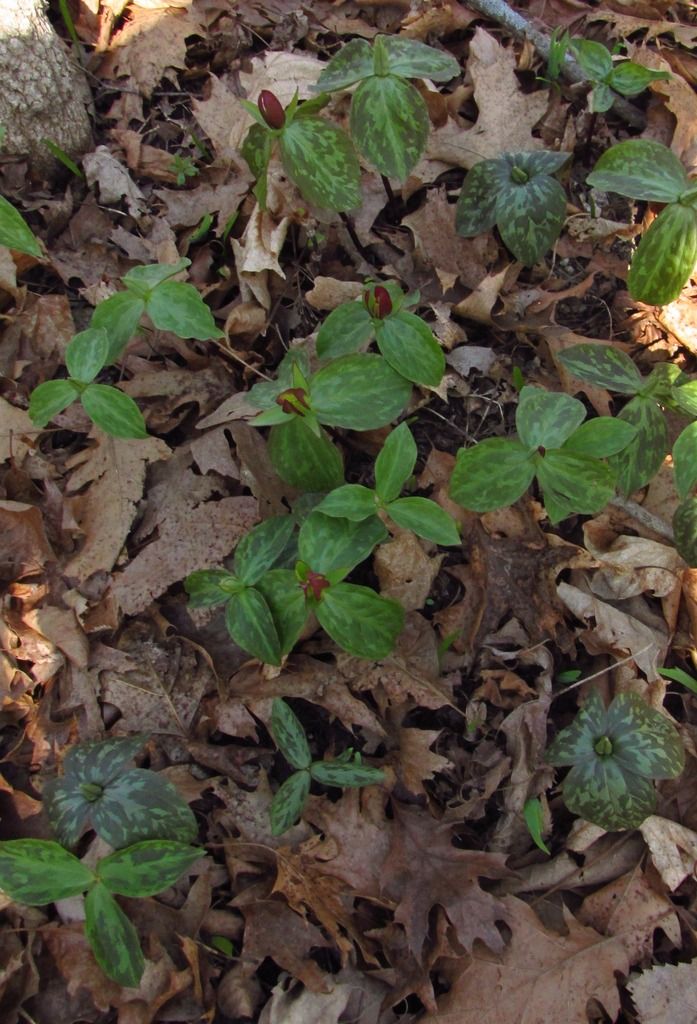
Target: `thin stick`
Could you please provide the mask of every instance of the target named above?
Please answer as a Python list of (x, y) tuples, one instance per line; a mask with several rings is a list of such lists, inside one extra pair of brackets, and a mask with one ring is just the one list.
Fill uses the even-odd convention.
[(631, 500), (617, 496), (611, 499), (609, 503), (625, 512), (642, 525), (670, 541), (672, 544), (674, 541), (674, 534), (671, 526), (662, 519), (654, 515), (637, 503)]

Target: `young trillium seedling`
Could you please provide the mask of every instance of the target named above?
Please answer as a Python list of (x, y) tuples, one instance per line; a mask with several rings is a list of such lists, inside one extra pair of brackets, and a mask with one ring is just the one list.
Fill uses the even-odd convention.
[(594, 113), (607, 111), (612, 105), (618, 93), (626, 97), (633, 97), (643, 92), (652, 81), (670, 79), (670, 73), (663, 71), (655, 71), (628, 60), (623, 60), (617, 63), (613, 62), (612, 55), (604, 45), (595, 41), (582, 39), (570, 39), (569, 45), (578, 63), (593, 88), (589, 96), (589, 110)]
[(650, 707), (636, 694), (624, 693), (616, 697), (607, 709), (596, 690), (588, 695), (585, 703), (570, 726), (560, 732), (546, 752), (546, 761), (555, 766), (572, 766), (563, 783), (564, 800), (570, 811), (607, 830), (636, 828), (655, 810), (655, 794), (653, 779), (676, 778), (684, 769), (684, 749), (677, 731), (665, 716)]
[(334, 760), (312, 761), (310, 749), (300, 721), (286, 702), (277, 698), (273, 702), (271, 725), (271, 732), (278, 747), (290, 765), (297, 770), (280, 787), (273, 799), (270, 810), (272, 835), (280, 835), (295, 824), (300, 817), (309, 792), (312, 780), (328, 786), (343, 787), (359, 787), (382, 783), (384, 779), (384, 773), (378, 769), (362, 764), (360, 754), (349, 749)]

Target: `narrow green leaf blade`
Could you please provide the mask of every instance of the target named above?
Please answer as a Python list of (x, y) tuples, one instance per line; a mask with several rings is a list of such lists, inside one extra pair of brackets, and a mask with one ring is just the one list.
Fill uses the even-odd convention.
[(316, 349), (319, 359), (333, 359), (357, 351), (369, 342), (373, 335), (373, 327), (370, 315), (362, 302), (352, 301), (341, 305), (332, 311), (323, 322), (317, 336)]
[(523, 808), (523, 815), (529, 832), (536, 846), (545, 853), (551, 856), (551, 852), (545, 843), (543, 837), (543, 819), (542, 806), (539, 798), (534, 797), (527, 800)]
[(136, 930), (104, 885), (96, 884), (88, 893), (85, 902), (85, 933), (98, 964), (107, 976), (125, 988), (135, 988), (139, 985), (145, 966), (145, 962)]
[(198, 829), (194, 815), (173, 784), (153, 771), (135, 768), (127, 771), (106, 787), (101, 797), (94, 801), (91, 810), (92, 825), (99, 835), (116, 850), (144, 840), (169, 840), (188, 843), (196, 836)]
[(343, 89), (373, 74), (373, 58), (371, 46), (365, 39), (356, 38), (349, 41), (331, 59), (322, 71), (316, 84), (313, 89), (318, 92), (331, 92)]
[(278, 666), (281, 662), (280, 642), (271, 612), (261, 592), (254, 588), (246, 588), (230, 598), (226, 607), (226, 625), (231, 636), (240, 647), (263, 662)]
[(273, 798), (270, 809), (271, 831), (274, 836), (281, 835), (295, 824), (299, 819), (310, 789), (311, 778), (309, 771), (298, 771), (285, 780)]
[(313, 763), (310, 769), (311, 776), (316, 781), (324, 785), (342, 788), (357, 788), (369, 785), (378, 785), (385, 781), (384, 772), (369, 765), (350, 763), (341, 763), (334, 761), (322, 761)]
[(375, 462), (375, 474), (376, 492), (383, 502), (390, 502), (398, 498), (406, 482), (413, 473), (417, 458), (417, 447), (407, 423), (403, 422), (388, 435)]
[(376, 328), (377, 344), (382, 354), (394, 370), (414, 383), (427, 387), (438, 388), (445, 370), (445, 359), (443, 351), (427, 324), (419, 317), (407, 311), (402, 311), (379, 322)]
[(377, 515), (359, 522), (341, 518), (333, 518), (316, 509), (306, 519), (300, 530), (298, 542), (299, 557), (315, 572), (325, 575), (339, 569), (345, 570), (347, 573), (371, 554), (377, 544), (382, 542), (389, 534)]
[(268, 604), (279, 637), (281, 654), (286, 655), (292, 650), (301, 633), (308, 616), (305, 597), (294, 572), (286, 569), (275, 569), (265, 574), (256, 586)]
[(590, 456), (596, 458), (605, 458), (620, 452), (633, 440), (637, 432), (636, 426), (618, 418), (601, 416), (581, 424), (567, 440), (563, 446), (564, 452)]
[(358, 522), (376, 514), (377, 508), (375, 491), (361, 485), (347, 484), (330, 492), (320, 503), (316, 510), (327, 516), (342, 518)]
[(109, 340), (105, 329), (92, 327), (75, 335), (67, 346), (65, 360), (70, 377), (82, 383), (89, 384), (106, 364), (109, 351)]
[(668, 447), (666, 423), (662, 411), (655, 401), (638, 396), (628, 403), (618, 416), (638, 429), (633, 441), (617, 455), (610, 458), (610, 463), (616, 474), (618, 487), (622, 493), (628, 496), (649, 482), (658, 471), (667, 452)]
[(541, 446), (545, 448), (558, 448), (563, 444), (585, 419), (586, 411), (583, 403), (566, 394), (557, 392), (549, 392), (539, 387), (527, 385), (521, 389), (516, 415), (516, 426), (520, 443), (532, 451)]
[(697, 207), (675, 203), (668, 206), (662, 211), (643, 236), (632, 260), (627, 280), (628, 288), (632, 297), (640, 301), (655, 305), (664, 305), (676, 299), (691, 276), (697, 262)]
[(311, 762), (311, 752), (301, 723), (289, 705), (283, 699), (275, 698), (273, 702), (270, 729), (274, 740), (288, 762), (296, 769), (308, 769)]
[(684, 429), (675, 442), (672, 453), (674, 468), (676, 488), (681, 499), (688, 497), (697, 480), (697, 423), (693, 423)]
[(471, 237), (491, 230), (497, 222), (497, 202), (500, 191), (509, 185), (510, 166), (503, 159), (489, 159), (477, 163), (467, 174), (457, 202), (455, 220), (457, 233), (464, 237)]
[(387, 657), (393, 650), (397, 639), (404, 625), (404, 609), (398, 602), (378, 595), (369, 588), (343, 582), (326, 589), (316, 610), (318, 620), (323, 628), (340, 647), (358, 657), (377, 660)]
[(70, 380), (52, 380), (40, 384), (31, 392), (29, 406), (29, 415), (35, 425), (41, 428), (47, 425), (52, 418), (71, 404), (78, 396), (78, 390)]
[(676, 202), (689, 183), (682, 163), (669, 148), (660, 143), (645, 139), (633, 139), (616, 144), (602, 154), (586, 181), (595, 188), (612, 191), (631, 198), (668, 203)]
[(419, 41), (401, 36), (386, 36), (381, 37), (388, 55), (388, 65), (390, 74), (407, 78), (427, 78), (436, 82), (449, 81), (461, 72), (457, 60), (448, 53), (425, 44)]
[(116, 293), (99, 303), (95, 309), (90, 322), (90, 328), (106, 330), (109, 341), (109, 346), (106, 358), (106, 365), (118, 360), (129, 341), (136, 334), (141, 317), (145, 310), (145, 303), (143, 299), (129, 290)]
[(318, 117), (309, 117), (295, 120), (285, 128), (280, 140), (281, 157), (284, 169), (306, 200), (321, 209), (344, 212), (359, 206), (361, 201), (360, 182), (360, 167), (350, 139), (343, 131)]
[(20, 213), (4, 197), (0, 196), (0, 244), (10, 249), (30, 255), (38, 259), (42, 259), (43, 255), (39, 242)]
[(351, 135), (358, 149), (380, 173), (400, 181), (405, 180), (424, 152), (429, 130), (429, 119), (425, 102), (417, 90), (404, 79), (388, 75), (371, 77), (361, 82), (353, 96), (350, 118)]
[(202, 857), (206, 851), (182, 842), (155, 839), (135, 843), (113, 853), (100, 861), (97, 870), (99, 878), (111, 893), (135, 898), (155, 895), (172, 885)]
[(490, 438), (472, 448), (459, 450), (450, 485), (450, 496), (464, 508), (477, 512), (485, 512), (512, 504), (527, 490), (535, 475), (535, 466), (528, 452), (518, 441), (501, 438)]
[(347, 429), (360, 430), (376, 429), (396, 419), (408, 403), (411, 393), (411, 385), (401, 374), (396, 372), (381, 356), (369, 354), (343, 356), (317, 372), (312, 378), (310, 384), (311, 405), (320, 422)]
[(690, 498), (680, 503), (673, 516), (673, 526), (675, 545), (678, 552), (690, 567), (697, 567), (697, 498)]
[(85, 388), (80, 397), (83, 407), (92, 421), (106, 433), (114, 437), (128, 439), (142, 439), (148, 436), (143, 415), (133, 399), (115, 387), (92, 383)]
[(558, 355), (559, 360), (569, 372), (580, 379), (601, 387), (624, 394), (635, 395), (643, 385), (643, 378), (632, 360), (623, 352), (609, 345), (597, 344), (578, 344), (561, 351)]
[(56, 842), (34, 839), (19, 839), (0, 842), (0, 887), (12, 900), (34, 906), (43, 905), (83, 893), (92, 883), (95, 876), (92, 871)]
[(387, 505), (388, 516), (399, 526), (410, 530), (419, 536), (443, 546), (457, 546), (462, 542), (455, 522), (437, 503), (429, 499), (420, 497), (407, 497), (397, 499)]
[(249, 531), (239, 543), (235, 551), (233, 566), (236, 576), (247, 586), (254, 586), (279, 558), (288, 544), (295, 528), (295, 522), (291, 516), (274, 516), (259, 524)]
[(624, 771), (652, 779), (668, 779), (677, 777), (683, 771), (685, 763), (685, 750), (676, 728), (667, 717), (651, 707), (635, 693), (623, 693), (614, 698), (607, 712), (607, 734), (612, 744), (612, 757)]
[(496, 208), (496, 222), (504, 243), (514, 256), (528, 266), (533, 266), (542, 255), (549, 250), (560, 235), (566, 216), (566, 197), (562, 186), (556, 179), (546, 175), (537, 175), (526, 183), (512, 185), (499, 195)]
[(310, 492), (327, 492), (343, 483), (343, 460), (340, 452), (323, 430), (317, 437), (300, 416), (293, 416), (285, 423), (271, 428), (268, 443), (268, 453), (274, 467), (282, 480), (301, 491)]
[(181, 282), (166, 281), (155, 288), (146, 304), (147, 312), (156, 327), (161, 330), (170, 331), (181, 338), (192, 338), (202, 340), (224, 337), (224, 332), (217, 328), (211, 311), (193, 285)]
[(697, 679), (679, 668), (671, 669), (659, 669), (659, 674), (663, 677), (675, 682), (679, 683), (684, 686), (693, 693), (697, 695)]

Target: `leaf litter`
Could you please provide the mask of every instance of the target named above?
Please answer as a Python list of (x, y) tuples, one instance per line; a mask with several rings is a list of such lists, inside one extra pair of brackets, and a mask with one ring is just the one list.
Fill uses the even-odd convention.
[[(631, 505), (550, 530), (534, 497), (496, 513), (464, 513), (446, 494), (454, 453), (461, 443), (507, 433), (516, 403), (514, 375), (573, 394), (577, 386), (557, 357), (572, 344), (615, 340), (648, 368), (672, 358), (688, 369), (697, 347), (691, 291), (657, 313), (629, 305), (623, 283), (630, 207), (608, 207), (590, 221), (583, 193), (574, 190), (568, 230), (549, 266), (521, 271), (491, 233), (464, 240), (454, 230), (454, 200), (466, 169), (505, 150), (599, 151), (625, 136), (626, 126), (613, 115), (592, 124), (577, 94), (549, 90), (533, 48), (513, 41), (496, 21), (456, 2), (418, 7), (319, 3), (303, 10), (281, 0), (225, 5), (209, 0), (92, 0), (70, 6), (87, 53), (97, 112), (95, 151), (82, 164), (87, 177), (39, 194), (1, 171), (47, 246), (48, 265), (23, 284), (24, 265), (3, 259), (3, 392), (0, 398), (0, 567), (6, 594), (0, 628), (1, 838), (49, 837), (40, 802), (41, 786), (75, 741), (148, 733), (147, 764), (172, 779), (196, 812), (210, 872), (155, 899), (127, 901), (146, 950), (146, 970), (136, 991), (106, 981), (68, 907), (31, 909), (0, 898), (0, 1004), (3, 1020), (111, 1022), (259, 1020), (260, 1024), (527, 1023), (549, 1020), (651, 1024), (694, 1016), (695, 811), (695, 705), (690, 692), (671, 689), (668, 702), (689, 750), (684, 784), (660, 784), (658, 808), (637, 833), (608, 834), (568, 818), (542, 757), (549, 730), (566, 726), (581, 694), (562, 674), (599, 679), (606, 696), (629, 689), (661, 708), (667, 688), (658, 671), (670, 659), (684, 663), (694, 650), (697, 586), (661, 527), (677, 500), (669, 463), (647, 489), (644, 518)], [(379, 273), (420, 291), (449, 362), (446, 387), (411, 415), (419, 448), (418, 481), (463, 527), (464, 545), (442, 551), (395, 527), (374, 559), (380, 589), (407, 607), (406, 625), (392, 656), (373, 664), (345, 654), (311, 624), (281, 670), (262, 669), (230, 641), (221, 612), (188, 609), (181, 581), (196, 568), (227, 567), (238, 540), (259, 520), (286, 509), (295, 494), (274, 474), (262, 436), (247, 426), (249, 387), (272, 373), (289, 346), (312, 340), (322, 314), (359, 295), (364, 278)], [(258, 205), (240, 145), (251, 121), (239, 101), (271, 88), (284, 102), (309, 96), (324, 62), (351, 36), (371, 40), (381, 31), (435, 43), (459, 59), (463, 75), (448, 93), (423, 86), (432, 124), (426, 153), (396, 196), (366, 167), (353, 240), (340, 219), (310, 214), (278, 166), (272, 166), (267, 209)], [(26, 413), (28, 393), (57, 372), (70, 339), (135, 262), (174, 262), (182, 254), (227, 337), (216, 342), (185, 341), (146, 326), (128, 345), (123, 390), (140, 401), (154, 436), (140, 442), (108, 438), (70, 409), (40, 436)], [(519, 5), (547, 31), (564, 28), (605, 41), (625, 37), (632, 60), (674, 76), (652, 84), (646, 104), (647, 133), (694, 162), (695, 29), (684, 4), (614, 2), (601, 10), (570, 0)], [(267, 732), (276, 697), (292, 702), (318, 760), (354, 746), (384, 767), (383, 787), (311, 793), (300, 822), (282, 837), (272, 836), (267, 811), (287, 771)], [(346, 438), (348, 479), (362, 482), (383, 436)], [(522, 810), (539, 797), (549, 858), (533, 844)], [(601, 416), (611, 412), (610, 394), (580, 383), (582, 394)], [(178, 185), (172, 160), (190, 157), (195, 173)]]

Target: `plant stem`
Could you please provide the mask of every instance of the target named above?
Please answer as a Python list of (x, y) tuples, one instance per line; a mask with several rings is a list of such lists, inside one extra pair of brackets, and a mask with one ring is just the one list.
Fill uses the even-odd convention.
[(362, 258), (373, 267), (374, 262), (370, 255), (362, 244), (356, 233), (355, 229), (352, 222), (345, 212), (340, 212), (339, 216), (347, 231), (356, 249)]
[(389, 179), (385, 175), (381, 175), (383, 185), (389, 204), (393, 203), (395, 200), (395, 196), (393, 191)]

